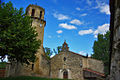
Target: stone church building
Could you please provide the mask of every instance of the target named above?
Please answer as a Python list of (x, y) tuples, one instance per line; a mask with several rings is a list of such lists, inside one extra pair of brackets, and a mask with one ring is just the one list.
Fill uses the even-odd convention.
[[(57, 54), (53, 57), (50, 60), (46, 58), (43, 46), (44, 30), (45, 24), (46, 26), (46, 21), (44, 19), (45, 10), (41, 7), (36, 5), (29, 5), (26, 9), (26, 15), (31, 16), (32, 21), (33, 19), (32, 26), (32, 27), (36, 27), (36, 31), (38, 32), (38, 36), (37, 39), (41, 40), (41, 44), (40, 48), (36, 54), (36, 59), (35, 63), (30, 63), (30, 65), (28, 65), (24, 64), (24, 68), (23, 66), (19, 66), (20, 69), (17, 70), (19, 70), (19, 74), (16, 75), (18, 75), (35, 76), (51, 78), (71, 79), (78, 80), (103, 80), (105, 76), (104, 73), (104, 67), (103, 62), (95, 59), (89, 58), (91, 57), (81, 55), (77, 53), (75, 53), (69, 50), (68, 44), (65, 41), (62, 46), (62, 51), (58, 54)], [(10, 76), (12, 76), (14, 74), (14, 70), (12, 68), (10, 72)], [(13, 64), (11, 67), (14, 66)]]
[(95, 59), (93, 59), (89, 57), (80, 55), (80, 54), (75, 53), (71, 51), (69, 51), (69, 48), (67, 43), (65, 41), (62, 46), (62, 51), (58, 54), (51, 58), (51, 65), (50, 63), (51, 68), (49, 69), (51, 69), (50, 76), (53, 78), (61, 78), (61, 79), (65, 78), (69, 79), (82, 80), (88, 79), (89, 80), (101, 80), (105, 77), (104, 72), (103, 62)]

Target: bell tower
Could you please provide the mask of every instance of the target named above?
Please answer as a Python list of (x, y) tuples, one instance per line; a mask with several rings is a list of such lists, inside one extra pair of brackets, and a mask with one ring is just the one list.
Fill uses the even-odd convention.
[(37, 39), (39, 39), (41, 42), (40, 48), (38, 50), (36, 54), (36, 61), (34, 63), (34, 68), (33, 68), (35, 73), (41, 73), (42, 69), (41, 68), (41, 60), (42, 62), (41, 58), (42, 60), (42, 55), (45, 55), (43, 47), (43, 43), (44, 33), (44, 28), (46, 24), (46, 20), (45, 22), (44, 17), (45, 12), (44, 8), (41, 7), (36, 5), (32, 5), (30, 4), (26, 9), (26, 15), (31, 17), (32, 21), (32, 27), (35, 27), (38, 34)]
[[(42, 49), (43, 48), (43, 44), (44, 32), (44, 28), (46, 24), (46, 20), (45, 22), (44, 17), (45, 12), (44, 8), (41, 7), (36, 5), (32, 5), (30, 4), (26, 9), (26, 15), (30, 16), (33, 21), (32, 22), (32, 27), (36, 27), (36, 30), (38, 34), (37, 39), (39, 39), (41, 41), (41, 45), (40, 48)], [(45, 55), (43, 54), (45, 53), (41, 53), (41, 50), (40, 53), (41, 54)]]

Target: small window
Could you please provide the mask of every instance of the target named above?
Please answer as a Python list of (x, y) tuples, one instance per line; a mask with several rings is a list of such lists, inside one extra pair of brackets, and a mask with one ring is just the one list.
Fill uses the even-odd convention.
[(34, 68), (34, 64), (32, 64), (32, 71)]
[(64, 61), (66, 61), (66, 57), (64, 57)]
[(42, 16), (42, 11), (40, 11), (40, 20)]
[(32, 9), (32, 13), (31, 16), (34, 16), (35, 12), (35, 9)]

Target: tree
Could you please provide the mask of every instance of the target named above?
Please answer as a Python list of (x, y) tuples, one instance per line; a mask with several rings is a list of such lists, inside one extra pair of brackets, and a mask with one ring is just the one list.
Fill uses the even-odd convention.
[(109, 68), (109, 46), (110, 36), (109, 38), (110, 32), (108, 32), (110, 31), (106, 32), (106, 34), (102, 35), (104, 34), (98, 34), (98, 36), (97, 41), (94, 42), (93, 49), (94, 55), (93, 53), (92, 58), (99, 59), (97, 60), (102, 60), (104, 64), (104, 69), (106, 76), (108, 74)]
[(58, 46), (56, 51), (55, 49), (51, 50), (50, 48), (46, 47), (44, 48), (45, 54), (46, 55), (49, 60), (50, 58), (50, 56), (54, 54), (52, 53), (59, 54), (57, 53), (61, 52), (62, 48), (62, 46)]
[(54, 53), (57, 54), (62, 51), (62, 46), (59, 46), (58, 45), (57, 50), (53, 49)]
[(5, 55), (8, 55), (8, 59), (11, 61), (15, 61), (19, 62), (24, 63), (34, 62), (35, 58), (35, 54), (40, 45), (40, 40), (37, 40), (36, 38), (38, 34), (37, 33), (33, 27), (31, 26), (31, 22), (32, 22), (30, 17), (24, 15), (26, 14), (23, 13), (23, 9), (21, 7), (19, 10), (13, 7), (12, 3), (10, 2), (8, 3), (4, 3), (0, 4), (0, 54), (1, 58), (4, 58)]
[(50, 57), (53, 53), (53, 52), (50, 48), (46, 47), (44, 48), (45, 54), (46, 55), (49, 60), (50, 58)]

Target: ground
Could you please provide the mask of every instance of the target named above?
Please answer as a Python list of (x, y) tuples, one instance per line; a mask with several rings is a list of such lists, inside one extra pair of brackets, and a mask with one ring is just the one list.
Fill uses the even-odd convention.
[(0, 78), (0, 80), (69, 80), (67, 79), (50, 79), (37, 77), (24, 76), (20, 76), (22, 77), (12, 77), (4, 78)]

